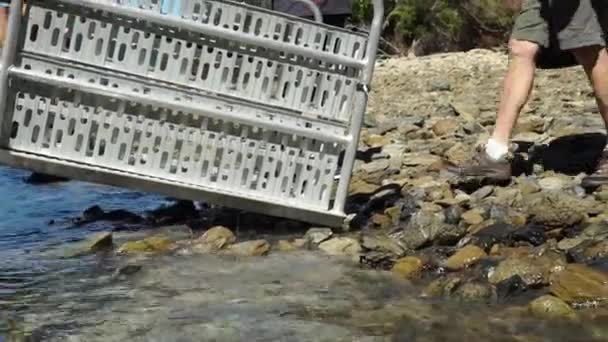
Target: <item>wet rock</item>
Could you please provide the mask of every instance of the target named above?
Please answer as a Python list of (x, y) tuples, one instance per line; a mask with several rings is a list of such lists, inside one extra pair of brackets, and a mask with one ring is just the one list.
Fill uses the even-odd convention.
[(104, 233), (99, 233), (93, 236), (82, 243), (79, 243), (72, 247), (68, 247), (67, 251), (61, 252), (63, 253), (62, 257), (69, 258), (74, 258), (83, 256), (88, 254), (100, 252), (112, 249), (114, 246), (113, 241), (113, 237), (112, 233), (108, 232), (102, 232)]
[(371, 251), (380, 253), (385, 254), (396, 257), (400, 257), (404, 255), (406, 251), (401, 245), (394, 240), (387, 236), (381, 235), (369, 236), (371, 235), (364, 235), (362, 238), (362, 247), (365, 252)]
[(558, 248), (562, 250), (569, 250), (574, 248), (586, 241), (600, 241), (608, 238), (608, 224), (604, 223), (593, 223), (588, 225), (579, 233), (573, 237), (569, 238), (565, 238), (558, 243)]
[(156, 235), (137, 241), (130, 241), (125, 243), (118, 249), (118, 253), (131, 253), (154, 252), (165, 252), (169, 251), (172, 247), (172, 243), (169, 239), (162, 235)]
[(269, 243), (265, 240), (255, 240), (253, 241), (248, 241), (235, 244), (231, 245), (226, 249), (226, 253), (232, 255), (248, 257), (251, 256), (263, 256), (267, 255), (270, 251), (271, 247)]
[(436, 122), (432, 127), (432, 131), (434, 132), (436, 136), (441, 136), (453, 134), (459, 130), (461, 124), (457, 120), (449, 118), (444, 118), (446, 119), (441, 119)]
[(105, 213), (105, 211), (100, 207), (96, 205), (86, 209), (83, 213), (83, 219), (87, 221), (92, 221), (101, 219)]
[(144, 221), (142, 217), (126, 210), (119, 209), (106, 212), (99, 206), (92, 206), (84, 211), (83, 214), (82, 219), (75, 221), (78, 225), (90, 223), (98, 221), (102, 221), (119, 222), (117, 221), (132, 223), (140, 223)]
[(529, 303), (528, 307), (530, 312), (535, 315), (544, 318), (551, 319), (570, 318), (574, 318), (576, 314), (572, 307), (560, 299), (556, 297), (550, 295), (546, 295), (536, 299)]
[(113, 242), (113, 235), (108, 232), (104, 232), (98, 234), (90, 239), (87, 243), (87, 252), (96, 252), (110, 249), (114, 247)]
[(480, 283), (476, 282), (468, 282), (458, 287), (454, 294), (457, 297), (463, 300), (470, 301), (484, 300), (490, 298), (493, 294), (491, 286), (487, 284)]
[(317, 245), (327, 240), (331, 237), (333, 236), (333, 231), (329, 228), (310, 228), (306, 233), (304, 237), (304, 239), (308, 241), (312, 244)]
[(66, 182), (70, 180), (68, 178), (51, 175), (47, 174), (39, 173), (32, 173), (30, 176), (25, 179), (25, 182), (29, 184), (37, 185), (54, 183), (61, 182)]
[(398, 260), (396, 262), (392, 269), (393, 272), (398, 275), (405, 278), (410, 279), (418, 278), (423, 270), (424, 264), (422, 260), (416, 257), (409, 256)]
[(511, 225), (504, 223), (496, 223), (484, 228), (473, 234), (473, 235), (470, 239), (470, 243), (474, 244), (487, 251), (495, 244), (506, 240), (514, 229)]
[(407, 224), (401, 229), (391, 234), (391, 236), (399, 241), (399, 243), (408, 249), (413, 250), (417, 249), (431, 243), (448, 243), (457, 241), (466, 233), (465, 228), (453, 225), (446, 224), (443, 212), (435, 213), (427, 210), (423, 210), (413, 215)]
[(293, 241), (283, 240), (279, 240), (277, 244), (277, 249), (280, 251), (285, 252), (289, 252), (297, 250), (304, 248), (307, 242), (305, 239), (297, 239)]
[(488, 278), (489, 282), (493, 284), (497, 284), (514, 276), (519, 276), (528, 287), (541, 285), (545, 282), (543, 270), (540, 266), (535, 263), (533, 258), (529, 257), (530, 258), (515, 258), (507, 259), (499, 263), (499, 264), (494, 270), (489, 273)]
[(515, 297), (527, 291), (528, 285), (524, 281), (518, 274), (507, 279), (501, 281), (495, 284), (497, 298), (501, 301), (507, 300), (510, 298)]
[(472, 265), (482, 258), (487, 256), (484, 250), (474, 245), (467, 245), (459, 250), (446, 260), (444, 262), (442, 266), (451, 271), (455, 271), (463, 269), (468, 267)]
[(517, 187), (524, 196), (525, 196), (537, 193), (541, 191), (540, 187), (536, 182), (525, 177), (522, 177), (517, 179)]
[(512, 232), (509, 237), (510, 240), (516, 242), (528, 242), (534, 246), (538, 246), (544, 244), (547, 240), (547, 236), (544, 227), (537, 225), (529, 225), (525, 227)]
[(175, 203), (169, 206), (159, 208), (149, 212), (151, 219), (158, 224), (162, 224), (166, 225), (173, 224), (185, 221), (185, 220), (198, 217), (198, 212), (193, 202), (186, 200), (180, 200)]
[(319, 244), (319, 249), (330, 255), (358, 255), (362, 250), (361, 246), (358, 241), (352, 238), (346, 237), (338, 237), (323, 242)]
[(555, 228), (572, 226), (580, 223), (584, 221), (586, 217), (585, 209), (585, 205), (579, 198), (562, 193), (553, 192), (542, 194), (535, 199), (530, 206), (529, 212), (533, 218), (534, 222), (550, 228)]
[(229, 229), (225, 227), (221, 226), (217, 226), (208, 230), (200, 237), (194, 241), (194, 245), (193, 249), (198, 252), (203, 253), (208, 253), (219, 250), (223, 249), (232, 244), (236, 241), (236, 237), (233, 232)]
[(608, 274), (580, 264), (570, 264), (565, 266), (561, 272), (557, 272), (552, 275), (550, 289), (551, 293), (568, 303), (572, 304), (599, 303), (606, 301), (608, 298)]
[(360, 265), (367, 268), (384, 270), (388, 271), (388, 270), (392, 269), (396, 262), (397, 258), (393, 255), (385, 253), (379, 252), (370, 251), (360, 255), (359, 260)]

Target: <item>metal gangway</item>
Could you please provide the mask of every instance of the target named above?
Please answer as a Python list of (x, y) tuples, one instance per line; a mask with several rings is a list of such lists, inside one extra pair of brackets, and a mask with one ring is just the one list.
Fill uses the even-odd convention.
[(374, 17), (369, 34), (323, 25), (318, 8), (313, 21), (242, 3), (216, 0), (170, 0), (181, 4), (166, 11), (158, 0), (97, 0), (27, 0), (11, 0), (8, 36), (2, 52), (0, 73), (0, 164), (91, 182), (136, 189), (272, 215), (334, 226), (342, 223), (346, 198), (375, 61), (383, 15), (383, 0), (374, 0)]

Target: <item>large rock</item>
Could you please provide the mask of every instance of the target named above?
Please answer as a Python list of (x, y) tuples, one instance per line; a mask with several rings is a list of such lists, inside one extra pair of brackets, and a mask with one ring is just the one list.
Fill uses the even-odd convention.
[(362, 239), (362, 246), (365, 252), (371, 251), (392, 256), (399, 257), (403, 256), (405, 254), (406, 250), (396, 241), (387, 236), (381, 235), (370, 236), (365, 234)]
[(312, 244), (317, 245), (329, 239), (329, 238), (333, 236), (333, 231), (329, 228), (310, 228), (306, 233), (304, 237), (304, 239), (308, 241)]
[(559, 298), (549, 295), (545, 295), (536, 299), (529, 303), (528, 307), (530, 312), (535, 315), (544, 318), (553, 319), (568, 318), (574, 318), (576, 314), (572, 307)]
[(496, 268), (489, 273), (488, 279), (490, 283), (497, 284), (515, 276), (519, 276), (527, 286), (537, 286), (546, 283), (544, 270), (535, 261), (532, 257), (527, 257), (523, 258), (510, 258), (500, 262)]
[(466, 227), (445, 223), (445, 213), (442, 211), (438, 212), (434, 212), (427, 210), (421, 210), (412, 216), (408, 223), (404, 225), (403, 229), (394, 232), (391, 236), (399, 241), (399, 243), (408, 249), (414, 250), (431, 243), (440, 244), (450, 244), (455, 243), (466, 234)]
[(89, 254), (111, 249), (114, 247), (113, 242), (113, 237), (111, 233), (107, 232), (102, 232), (104, 233), (99, 233), (88, 239), (84, 242), (68, 248), (67, 251), (62, 252), (62, 257), (69, 258), (73, 258), (78, 257)]
[(319, 249), (330, 255), (358, 255), (362, 250), (361, 246), (358, 241), (352, 238), (346, 237), (338, 237), (323, 242), (319, 245)]
[(402, 277), (409, 279), (411, 279), (419, 277), (424, 267), (424, 263), (421, 259), (416, 257), (409, 256), (398, 260), (393, 267), (392, 271)]
[(608, 274), (593, 269), (587, 266), (576, 264), (568, 264), (561, 272), (557, 272), (552, 275), (550, 289), (553, 294), (568, 303), (574, 304), (578, 304), (594, 302), (605, 302), (608, 298)]
[(534, 222), (545, 226), (551, 228), (567, 227), (576, 225), (584, 221), (586, 217), (586, 203), (579, 198), (558, 192), (550, 192), (541, 194), (533, 199), (529, 209), (529, 213), (532, 217)]
[(93, 237), (88, 241), (87, 240), (87, 245), (86, 250), (89, 252), (96, 252), (113, 248), (113, 238), (112, 233), (108, 232), (104, 232), (98, 234)]
[(165, 252), (170, 250), (172, 246), (172, 241), (163, 235), (155, 235), (142, 240), (134, 241), (130, 241), (125, 243), (118, 249), (118, 253), (131, 253), (154, 252)]
[(207, 253), (220, 250), (225, 248), (236, 241), (236, 237), (232, 231), (225, 227), (221, 226), (217, 226), (208, 230), (200, 237), (194, 241), (194, 245), (193, 249), (198, 252)]
[(232, 255), (248, 257), (249, 256), (264, 256), (268, 254), (270, 250), (271, 246), (269, 242), (265, 240), (253, 240), (239, 243), (231, 245), (226, 249), (226, 253)]
[(487, 256), (484, 250), (474, 245), (467, 245), (459, 250), (446, 260), (444, 262), (442, 266), (449, 270), (454, 271), (460, 270), (468, 267), (474, 264), (482, 258)]

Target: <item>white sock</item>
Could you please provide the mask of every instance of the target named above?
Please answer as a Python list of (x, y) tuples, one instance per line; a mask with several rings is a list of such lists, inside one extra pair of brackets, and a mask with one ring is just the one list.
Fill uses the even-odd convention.
[(508, 145), (506, 144), (501, 143), (492, 138), (490, 138), (487, 143), (485, 151), (490, 158), (497, 161), (503, 159), (507, 156), (508, 152)]

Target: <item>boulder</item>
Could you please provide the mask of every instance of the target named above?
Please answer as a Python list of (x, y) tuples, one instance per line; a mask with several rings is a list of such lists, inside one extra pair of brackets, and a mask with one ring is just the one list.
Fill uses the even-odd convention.
[(204, 234), (194, 241), (194, 245), (193, 249), (198, 252), (203, 253), (207, 253), (220, 250), (225, 248), (236, 241), (236, 237), (232, 231), (225, 227), (221, 226), (217, 226), (207, 230)]
[(329, 228), (310, 228), (306, 233), (304, 237), (304, 239), (308, 241), (312, 244), (317, 245), (327, 240), (331, 237), (333, 236), (333, 231)]
[(532, 257), (525, 257), (523, 258), (510, 258), (500, 262), (496, 268), (489, 273), (488, 279), (490, 283), (497, 284), (514, 276), (519, 276), (528, 287), (533, 286), (537, 286), (546, 283), (543, 270), (535, 261)]
[(235, 244), (229, 246), (225, 251), (227, 254), (246, 257), (253, 256), (263, 256), (267, 255), (270, 251), (271, 247), (269, 242), (265, 240), (255, 240), (251, 241), (248, 241)]
[(330, 255), (358, 255), (362, 250), (361, 246), (358, 241), (352, 238), (346, 237), (338, 237), (323, 242), (319, 244), (319, 249)]
[(130, 241), (125, 243), (118, 249), (118, 253), (131, 253), (154, 252), (165, 252), (170, 250), (172, 246), (171, 240), (167, 238), (163, 235), (155, 235), (142, 240), (134, 241)]

